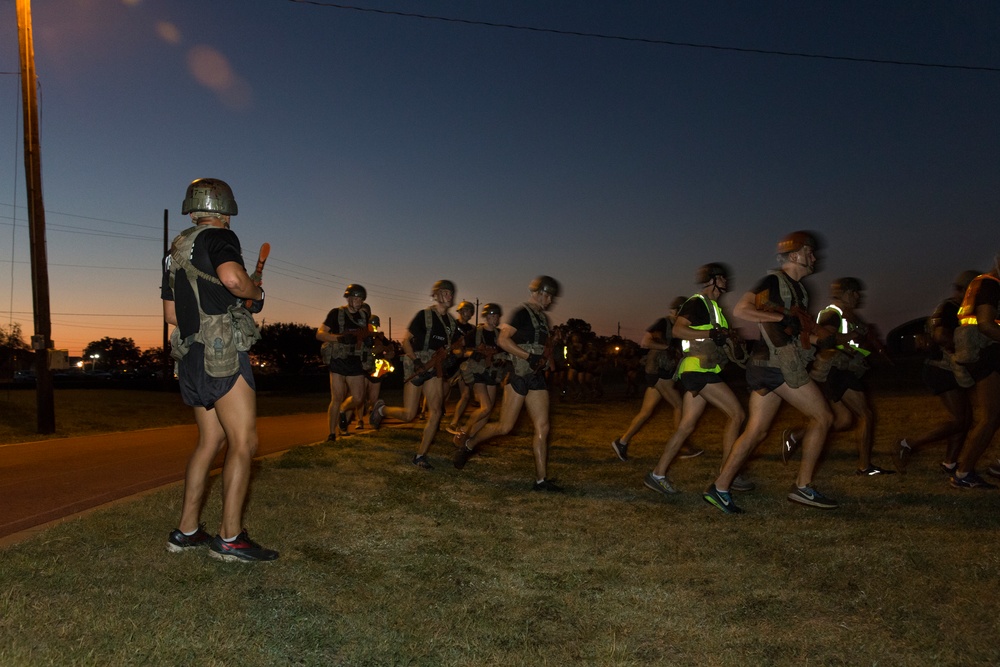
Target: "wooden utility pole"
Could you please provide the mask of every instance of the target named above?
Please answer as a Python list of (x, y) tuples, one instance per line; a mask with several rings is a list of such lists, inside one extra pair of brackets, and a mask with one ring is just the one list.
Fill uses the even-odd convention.
[(20, 69), (22, 89), (22, 110), (24, 130), (24, 148), (31, 261), (34, 322), (34, 334), (31, 339), (32, 348), (35, 352), (37, 427), (38, 433), (47, 434), (55, 432), (54, 392), (49, 364), (49, 355), (52, 348), (49, 292), (44, 211), (41, 180), (41, 163), (37, 100), (37, 82), (35, 70), (30, 0), (16, 0), (16, 6), (20, 53)]

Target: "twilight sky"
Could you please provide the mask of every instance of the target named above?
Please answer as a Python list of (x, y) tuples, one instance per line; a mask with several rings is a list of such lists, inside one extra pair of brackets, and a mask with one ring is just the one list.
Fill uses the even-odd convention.
[[(774, 263), (774, 243), (789, 230), (814, 228), (826, 239), (821, 272), (809, 280), (815, 303), (825, 300), (831, 279), (854, 274), (869, 284), (865, 314), (885, 330), (930, 311), (962, 269), (986, 269), (1000, 247), (996, 224), (1000, 203), (1000, 3), (919, 1), (769, 2), (356, 0), (363, 8), (630, 38), (607, 39), (366, 12), (289, 0), (69, 0), (35, 3), (32, 7), (41, 104), (42, 163), (55, 346), (74, 353), (103, 336), (132, 337), (141, 348), (160, 345), (159, 269), (165, 208), (172, 236), (190, 223), (179, 214), (187, 182), (199, 177), (221, 177), (233, 186), (241, 213), (232, 221), (250, 266), (262, 241), (271, 242), (263, 320), (319, 325), (350, 282), (365, 284), (373, 310), (398, 339), (438, 278), (456, 281), (459, 299), (500, 302), (507, 310), (524, 300), (529, 279), (543, 272), (561, 280), (564, 292), (551, 313), (555, 323), (582, 317), (602, 336), (616, 333), (637, 340), (676, 295), (692, 293), (694, 270), (706, 261), (726, 261), (735, 271), (734, 293), (722, 299), (727, 308)], [(15, 2), (0, 0), (0, 326), (20, 321), (27, 336), (33, 332)], [(857, 60), (785, 56), (747, 50), (838, 56)], [(870, 60), (966, 66), (958, 68), (894, 65)]]

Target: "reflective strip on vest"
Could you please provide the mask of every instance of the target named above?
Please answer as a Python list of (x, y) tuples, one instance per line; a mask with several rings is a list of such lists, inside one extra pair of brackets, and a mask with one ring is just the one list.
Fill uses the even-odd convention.
[[(840, 317), (840, 334), (847, 334), (854, 330), (845, 317), (842, 309), (832, 303), (817, 314), (817, 323), (820, 323), (823, 313), (830, 310), (837, 312)], [(865, 356), (871, 355), (870, 351), (863, 348), (852, 342), (848, 344), (852, 350)], [(846, 346), (838, 345), (836, 349), (844, 350)]]
[[(709, 299), (701, 294), (696, 294), (689, 299), (699, 298), (704, 302), (709, 313), (710, 323), (702, 325), (691, 325), (692, 330), (707, 331), (717, 327), (728, 328), (728, 323), (720, 307), (716, 301)], [(681, 347), (683, 352), (687, 352), (691, 346), (691, 341), (686, 339), (681, 339)], [(709, 340), (707, 338), (693, 339), (699, 341)]]
[[(978, 292), (978, 288), (983, 279), (991, 279), (1000, 282), (1000, 279), (988, 274), (982, 274), (972, 281), (966, 291), (960, 308), (957, 314), (960, 325), (978, 325), (978, 320), (975, 313), (975, 300)], [(1000, 325), (1000, 320), (996, 320), (998, 325)], [(975, 284), (975, 289), (972, 288)]]

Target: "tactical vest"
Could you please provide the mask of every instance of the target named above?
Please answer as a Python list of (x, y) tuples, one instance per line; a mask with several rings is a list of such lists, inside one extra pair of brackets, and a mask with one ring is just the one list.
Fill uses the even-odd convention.
[[(702, 338), (693, 340), (681, 340), (681, 347), (684, 354), (677, 371), (678, 375), (687, 372), (704, 372), (719, 373), (728, 359), (724, 351), (717, 346), (711, 338)], [(692, 296), (688, 300), (699, 299), (704, 303), (709, 315), (709, 323), (701, 325), (692, 325), (690, 328), (701, 331), (709, 331), (715, 328), (728, 328), (728, 323), (717, 302), (699, 293)]]
[(975, 313), (976, 303), (975, 303), (979, 288), (983, 281), (988, 279), (1000, 282), (1000, 280), (990, 274), (983, 274), (974, 279), (968, 286), (958, 313), (959, 326), (954, 333), (955, 359), (959, 364), (970, 364), (979, 360), (981, 350), (996, 342), (979, 332), (978, 321)]
[[(324, 363), (329, 365), (333, 359), (343, 359), (349, 356), (362, 356), (362, 351), (360, 341), (355, 344), (338, 341), (324, 341), (321, 347), (321, 357)], [(347, 329), (347, 306), (342, 306), (337, 309), (338, 325), (338, 331), (337, 335), (354, 334), (358, 335), (367, 329), (367, 322), (362, 323), (361, 328)]]
[(197, 279), (201, 278), (206, 281), (218, 285), (222, 285), (218, 278), (198, 269), (191, 261), (196, 238), (212, 226), (208, 225), (197, 225), (180, 233), (173, 241), (169, 258), (169, 287), (174, 290), (177, 269), (182, 269), (191, 286), (199, 312), (199, 331), (181, 340), (179, 327), (175, 327), (171, 334), (171, 356), (177, 361), (183, 359), (194, 343), (202, 343), (204, 347), (206, 373), (212, 377), (229, 377), (239, 372), (239, 352), (248, 351), (255, 342), (260, 339), (260, 331), (241, 299), (227, 309), (226, 313), (211, 315), (205, 313), (201, 305)]
[[(768, 336), (763, 323), (757, 323), (762, 339), (766, 344), (769, 354), (766, 366), (780, 369), (787, 385), (792, 388), (797, 388), (806, 384), (810, 381), (808, 366), (814, 355), (814, 351), (811, 346), (805, 349), (793, 341), (780, 347), (776, 347)], [(767, 274), (776, 276), (779, 284), (779, 295), (783, 305), (787, 310), (797, 305), (804, 309), (808, 307), (808, 295), (803, 289), (800, 303), (796, 303), (796, 292), (792, 285), (791, 279), (782, 270), (772, 270)]]
[[(847, 346), (839, 345), (831, 349), (824, 350), (815, 356), (810, 373), (812, 379), (819, 382), (824, 382), (828, 379), (830, 368), (849, 371), (859, 377), (863, 376), (868, 370), (868, 364), (864, 359), (872, 353), (851, 341)], [(839, 316), (840, 322), (837, 333), (846, 334), (855, 331), (857, 327), (848, 321), (840, 307), (831, 303), (817, 314), (816, 322), (820, 323), (826, 313), (833, 312)]]
[[(543, 313), (540, 318), (532, 306), (526, 303), (524, 307), (527, 312), (532, 323), (534, 333), (532, 342), (521, 343), (517, 346), (531, 354), (543, 354), (545, 350), (545, 345), (541, 342), (543, 334), (547, 340), (549, 333), (547, 317)], [(518, 357), (513, 357), (514, 371), (516, 375), (524, 377), (533, 375), (536, 371), (527, 361)]]

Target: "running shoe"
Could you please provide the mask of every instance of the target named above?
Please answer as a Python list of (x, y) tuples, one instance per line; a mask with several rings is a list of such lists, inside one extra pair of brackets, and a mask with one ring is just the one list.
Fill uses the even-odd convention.
[(987, 470), (988, 474), (994, 477), (1000, 478), (1000, 459), (995, 464), (990, 466)]
[(412, 461), (413, 465), (423, 469), (430, 470), (434, 468), (430, 463), (426, 455), (415, 455)]
[(383, 400), (379, 399), (375, 403), (369, 416), (369, 423), (375, 430), (379, 429), (384, 418), (383, 411), (385, 404)]
[(996, 489), (997, 486), (982, 479), (975, 471), (969, 473), (963, 478), (958, 477), (957, 472), (950, 479), (950, 483), (952, 487), (962, 489), (970, 489), (974, 488), (981, 489)]
[(746, 478), (742, 474), (736, 476), (730, 484), (730, 491), (743, 492), (750, 492), (756, 489), (755, 483)]
[(856, 475), (861, 476), (875, 476), (896, 474), (894, 470), (883, 469), (871, 463), (867, 468), (856, 470)]
[(792, 455), (798, 448), (800, 444), (795, 438), (792, 429), (785, 429), (782, 434), (782, 461), (786, 464)]
[(250, 539), (245, 529), (231, 542), (223, 540), (219, 534), (213, 537), (209, 545), (209, 555), (213, 558), (226, 562), (249, 562), (272, 561), (277, 559), (279, 555), (277, 551), (265, 548)]
[(459, 448), (454, 456), (453, 461), (454, 466), (456, 469), (460, 469), (464, 468), (467, 462), (474, 452), (473, 450), (467, 448), (464, 444)]
[(179, 553), (196, 548), (207, 546), (212, 539), (211, 535), (204, 531), (204, 524), (200, 524), (194, 534), (190, 535), (186, 535), (178, 529), (173, 530), (169, 535), (167, 541), (166, 550), (171, 553)]
[(455, 446), (461, 448), (465, 447), (466, 444), (472, 437), (463, 430), (459, 430), (459, 432), (453, 436), (452, 441)]
[(905, 443), (904, 439), (898, 439), (895, 444), (895, 457), (900, 469), (899, 473), (905, 473), (908, 464), (914, 452), (910, 446)]
[(694, 458), (704, 453), (704, 449), (696, 448), (689, 444), (684, 444), (678, 454), (678, 458), (685, 459)]
[(336, 434), (334, 433), (330, 433), (327, 438), (326, 441), (327, 443), (331, 443), (336, 441)]
[(666, 476), (659, 478), (655, 477), (652, 472), (648, 472), (644, 479), (645, 486), (664, 495), (674, 495), (680, 492), (674, 487)]
[(823, 495), (810, 484), (805, 487), (800, 488), (793, 484), (792, 490), (787, 496), (790, 501), (816, 508), (823, 509), (835, 509), (839, 506), (836, 501)]
[(348, 435), (348, 421), (347, 414), (343, 412), (339, 412), (339, 426), (340, 430), (343, 435)]
[(532, 488), (532, 491), (541, 492), (541, 491), (548, 492), (561, 492), (565, 489), (554, 484), (552, 480), (544, 479), (543, 480), (535, 483)]
[(627, 449), (628, 451), (628, 444), (622, 442), (618, 437), (611, 444), (612, 449), (614, 450), (617, 456), (620, 460), (624, 462), (628, 460)]
[(702, 498), (707, 502), (723, 512), (729, 514), (734, 514), (743, 513), (743, 510), (736, 505), (728, 491), (719, 491), (713, 483), (705, 491)]

